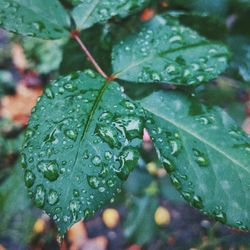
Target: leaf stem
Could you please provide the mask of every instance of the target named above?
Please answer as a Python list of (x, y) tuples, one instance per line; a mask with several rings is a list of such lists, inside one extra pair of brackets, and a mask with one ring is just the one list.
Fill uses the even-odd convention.
[(81, 38), (79, 36), (79, 32), (76, 31), (72, 31), (71, 33), (71, 37), (75, 39), (80, 46), (82, 50), (83, 50), (86, 55), (88, 59), (93, 65), (96, 69), (104, 78), (108, 80), (111, 78), (107, 76), (107, 75), (101, 68), (96, 61), (87, 48), (81, 40)]

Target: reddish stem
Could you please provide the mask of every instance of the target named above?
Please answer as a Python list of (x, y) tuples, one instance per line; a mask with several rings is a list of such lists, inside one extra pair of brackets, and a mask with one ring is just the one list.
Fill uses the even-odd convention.
[(79, 36), (79, 32), (75, 31), (71, 32), (71, 37), (75, 39), (82, 49), (86, 55), (88, 59), (93, 65), (96, 69), (105, 79), (109, 80), (109, 78), (106, 74), (101, 68), (91, 54), (87, 48), (81, 40)]

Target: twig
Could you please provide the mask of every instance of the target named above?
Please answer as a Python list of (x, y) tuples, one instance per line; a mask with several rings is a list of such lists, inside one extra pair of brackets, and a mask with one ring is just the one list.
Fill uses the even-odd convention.
[(101, 68), (91, 54), (87, 48), (81, 40), (79, 36), (79, 33), (77, 31), (73, 31), (72, 33), (71, 31), (71, 37), (75, 39), (82, 49), (86, 55), (88, 59), (93, 65), (96, 69), (105, 79), (109, 80), (111, 78), (106, 75), (106, 74)]

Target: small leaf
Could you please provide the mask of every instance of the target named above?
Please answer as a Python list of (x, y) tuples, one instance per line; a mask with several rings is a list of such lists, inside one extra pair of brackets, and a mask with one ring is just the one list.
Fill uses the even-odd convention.
[[(114, 16), (119, 16), (124, 17), (128, 15), (132, 12), (132, 13), (141, 9), (148, 4), (149, 0), (80, 0), (78, 5), (74, 8), (72, 15), (76, 23), (77, 28), (80, 30), (86, 29), (92, 26), (97, 23), (101, 23), (106, 21)], [(74, 3), (76, 1), (70, 0)]]
[(131, 36), (114, 47), (113, 52), (113, 69), (116, 77), (126, 81), (148, 83), (161, 82), (175, 84), (199, 84), (210, 80), (217, 77), (220, 73), (224, 71), (227, 65), (228, 51), (224, 45), (214, 42), (209, 41), (192, 30), (186, 27), (179, 25), (176, 21), (172, 22), (173, 18), (169, 17), (156, 16), (154, 19), (144, 25), (141, 30)]
[(0, 10), (0, 26), (9, 31), (12, 32), (27, 36), (33, 36), (42, 38), (47, 39), (56, 39), (69, 35), (67, 30), (70, 26), (70, 21), (69, 17), (67, 13), (60, 4), (58, 0), (52, 0), (54, 1), (46, 0), (41, 1), (39, 0), (0, 0), (1, 9)]
[(159, 157), (163, 165), (169, 173), (173, 184), (181, 193), (183, 197), (195, 207), (212, 216), (215, 220), (246, 230), (250, 227), (250, 196), (248, 189), (250, 182), (250, 139), (235, 123), (224, 111), (218, 108), (208, 108), (192, 100), (177, 92), (164, 92), (160, 91), (152, 94), (141, 101), (142, 105), (147, 112), (148, 120), (147, 118), (146, 127), (150, 134), (157, 149)]
[(49, 85), (33, 111), (26, 134), (26, 138), (23, 149), (23, 166), (25, 170), (25, 179), (26, 185), (32, 193), (33, 199), (36, 205), (46, 211), (58, 225), (61, 234), (65, 233), (66, 229), (76, 222), (91, 215), (106, 203), (113, 200), (115, 195), (121, 191), (121, 184), (133, 169), (139, 158), (138, 148), (142, 139), (143, 123), (141, 110), (123, 94), (119, 85), (113, 82), (109, 82), (89, 70), (84, 73), (75, 73), (60, 79)]

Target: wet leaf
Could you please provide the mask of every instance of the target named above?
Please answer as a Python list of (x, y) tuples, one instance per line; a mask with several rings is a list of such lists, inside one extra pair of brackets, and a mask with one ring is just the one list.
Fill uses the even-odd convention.
[(170, 175), (172, 183), (181, 193), (183, 197), (195, 207), (210, 215), (216, 220), (239, 228), (246, 231), (250, 225), (250, 193), (247, 191), (250, 184), (250, 156), (250, 137), (246, 135), (224, 111), (219, 108), (208, 108), (191, 99), (177, 92), (163, 92), (159, 91), (152, 94), (140, 102), (147, 112), (148, 120), (147, 118), (146, 126), (155, 145), (163, 165)]
[(227, 68), (228, 52), (226, 47), (219, 43), (210, 41), (200, 35), (196, 32), (179, 24), (175, 21), (173, 22), (171, 17), (156, 16), (155, 18), (147, 23), (137, 32), (115, 46), (113, 50), (113, 67), (114, 75), (118, 78), (126, 81), (146, 83), (151, 83), (160, 82), (176, 84), (190, 85), (203, 83), (215, 78)]
[(146, 6), (149, 2), (149, 0), (85, 0), (75, 1), (71, 0), (71, 2), (77, 4), (72, 13), (74, 19), (76, 23), (77, 28), (80, 30), (86, 29), (92, 26), (97, 23), (101, 23), (106, 21), (114, 16), (119, 16), (124, 17), (141, 9)]
[(23, 150), (22, 164), (25, 170), (25, 182), (36, 205), (46, 211), (53, 219), (59, 227), (59, 231), (62, 235), (74, 223), (91, 215), (106, 203), (114, 200), (115, 195), (121, 191), (121, 183), (126, 179), (137, 163), (139, 157), (138, 148), (142, 139), (143, 123), (141, 110), (123, 94), (118, 84), (109, 82), (88, 69), (83, 73), (77, 72), (53, 82), (46, 88), (44, 93), (34, 109), (26, 133), (26, 137)]
[(48, 39), (56, 39), (69, 35), (67, 30), (70, 26), (70, 21), (69, 17), (67, 13), (60, 4), (58, 0), (52, 0), (54, 1), (46, 0), (41, 1), (39, 0), (0, 0), (1, 9), (0, 10), (0, 26), (7, 30), (21, 35), (38, 37)]

